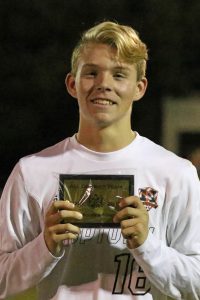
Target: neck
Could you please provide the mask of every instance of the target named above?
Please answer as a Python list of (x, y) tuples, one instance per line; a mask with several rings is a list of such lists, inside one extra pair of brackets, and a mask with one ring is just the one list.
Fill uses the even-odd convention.
[(113, 130), (108, 128), (98, 129), (94, 127), (90, 127), (88, 128), (79, 128), (78, 135), (77, 133), (77, 138), (78, 142), (89, 149), (90, 149), (97, 152), (110, 152), (118, 150), (123, 148), (130, 144), (135, 138), (136, 134), (129, 127), (129, 130), (118, 130), (113, 131)]

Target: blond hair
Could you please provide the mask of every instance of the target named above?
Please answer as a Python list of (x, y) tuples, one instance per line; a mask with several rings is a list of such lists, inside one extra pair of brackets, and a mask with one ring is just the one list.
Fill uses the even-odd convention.
[(100, 43), (109, 45), (117, 50), (117, 58), (127, 63), (136, 65), (137, 75), (138, 80), (142, 79), (145, 75), (146, 71), (146, 62), (148, 58), (147, 48), (145, 44), (141, 41), (137, 32), (131, 27), (108, 21), (99, 24), (91, 28), (83, 33), (80, 40), (74, 49), (71, 60), (71, 73), (75, 76), (77, 71), (79, 59), (85, 46), (90, 43)]

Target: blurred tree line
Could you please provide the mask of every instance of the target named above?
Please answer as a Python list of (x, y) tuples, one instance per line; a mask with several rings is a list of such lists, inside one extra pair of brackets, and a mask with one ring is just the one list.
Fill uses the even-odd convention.
[(14, 165), (20, 157), (40, 150), (76, 132), (78, 123), (78, 111), (76, 101), (67, 95), (65, 88), (64, 81), (66, 74), (70, 69), (70, 58), (71, 52), (82, 31), (103, 20), (114, 20), (134, 27), (148, 46), (150, 56), (147, 75), (149, 80), (149, 85), (147, 93), (143, 100), (134, 105), (134, 111), (132, 120), (134, 129), (158, 143), (161, 135), (160, 129), (162, 120), (161, 109), (161, 99), (166, 96), (182, 96), (197, 92), (199, 88), (200, 69), (199, 64), (200, 41), (199, 37), (200, 19), (199, 21), (200, 5), (200, 0), (165, 0), (146, 0), (142, 1), (128, 0), (41, 0), (0, 0), (0, 49), (1, 65), (0, 72), (1, 80), (0, 119), (1, 123), (0, 130), (0, 187), (2, 187)]

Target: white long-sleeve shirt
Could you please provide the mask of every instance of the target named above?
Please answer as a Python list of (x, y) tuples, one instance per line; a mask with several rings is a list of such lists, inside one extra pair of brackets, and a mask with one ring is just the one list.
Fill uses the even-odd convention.
[[(200, 186), (196, 170), (189, 161), (182, 159), (138, 134), (136, 138), (129, 146), (117, 151), (106, 153), (98, 153), (90, 150), (79, 144), (74, 136), (36, 154), (21, 159), (12, 172), (5, 186), (0, 203), (0, 299), (4, 299), (8, 296), (34, 286), (38, 286), (38, 299), (46, 300), (50, 299), (59, 300), (69, 299), (102, 300), (156, 299), (161, 300), (172, 298), (176, 299), (195, 300), (200, 299), (200, 232), (199, 228), (200, 212)], [(158, 207), (149, 209), (149, 235), (143, 245), (133, 250), (129, 250), (119, 228), (98, 228), (82, 229), (78, 240), (73, 243), (66, 245), (61, 257), (54, 257), (48, 250), (45, 243), (43, 234), (44, 224), (44, 217), (51, 202), (58, 193), (59, 185), (59, 174), (84, 174), (130, 174), (134, 176), (134, 194), (138, 195), (140, 189), (150, 188), (158, 192), (157, 201)]]

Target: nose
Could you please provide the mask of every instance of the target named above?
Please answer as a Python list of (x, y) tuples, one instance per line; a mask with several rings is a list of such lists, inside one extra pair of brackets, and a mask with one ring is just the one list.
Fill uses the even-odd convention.
[(106, 73), (101, 73), (100, 75), (99, 73), (96, 79), (96, 89), (99, 91), (111, 91), (112, 89), (112, 81), (110, 75)]

